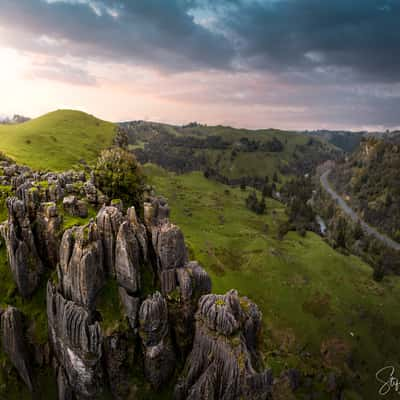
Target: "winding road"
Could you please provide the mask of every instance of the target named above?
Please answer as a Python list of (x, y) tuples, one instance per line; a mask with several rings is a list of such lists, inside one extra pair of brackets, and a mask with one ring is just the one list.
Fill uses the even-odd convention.
[(349, 206), (345, 201), (331, 186), (328, 180), (328, 177), (331, 171), (331, 168), (321, 175), (320, 180), (321, 185), (336, 202), (341, 209), (351, 218), (354, 223), (359, 221), (364, 232), (368, 235), (374, 236), (378, 240), (382, 242), (387, 246), (395, 250), (400, 251), (400, 244), (386, 236), (382, 234), (373, 227), (368, 224), (361, 219), (359, 217)]

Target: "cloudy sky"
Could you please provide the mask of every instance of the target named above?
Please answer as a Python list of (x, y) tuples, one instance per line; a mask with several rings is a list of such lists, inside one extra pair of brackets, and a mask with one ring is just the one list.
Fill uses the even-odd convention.
[(58, 108), (80, 109), (109, 120), (148, 119), (180, 124), (195, 120), (211, 124), (227, 124), (252, 128), (271, 127), (295, 129), (334, 128), (363, 129), (400, 128), (400, 0), (34, 0), (0, 0), (0, 114), (22, 113), (33, 117)]

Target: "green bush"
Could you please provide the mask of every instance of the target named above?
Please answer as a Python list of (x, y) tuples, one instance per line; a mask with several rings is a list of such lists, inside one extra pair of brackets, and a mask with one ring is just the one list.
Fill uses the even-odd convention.
[(94, 172), (95, 183), (102, 192), (112, 199), (121, 199), (125, 208), (126, 207), (134, 205), (137, 210), (141, 213), (142, 203), (143, 205), (144, 176), (140, 165), (133, 154), (121, 148), (110, 148), (102, 151), (98, 159)]

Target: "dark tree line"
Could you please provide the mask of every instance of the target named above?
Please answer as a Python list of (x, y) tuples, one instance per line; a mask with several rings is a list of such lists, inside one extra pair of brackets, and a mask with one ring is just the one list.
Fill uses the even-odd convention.
[(264, 214), (266, 210), (266, 206), (265, 197), (263, 196), (262, 195), (260, 200), (258, 200), (257, 195), (255, 191), (251, 191), (246, 199), (246, 207), (257, 214)]

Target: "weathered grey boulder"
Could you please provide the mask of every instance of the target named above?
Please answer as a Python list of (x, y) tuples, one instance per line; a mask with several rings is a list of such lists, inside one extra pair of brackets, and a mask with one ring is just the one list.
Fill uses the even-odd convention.
[(175, 355), (172, 347), (168, 324), (168, 316), (167, 303), (160, 293), (157, 292), (146, 299), (142, 304), (140, 308), (139, 315), (140, 327), (139, 332), (142, 342), (144, 357), (144, 367), (146, 377), (153, 387), (158, 388), (167, 382), (172, 375), (175, 368)]
[(97, 396), (103, 385), (103, 371), (101, 362), (102, 352), (102, 335), (99, 323), (94, 321), (86, 309), (64, 298), (49, 281), (47, 288), (47, 311), (49, 335), (50, 342), (58, 364), (61, 369), (58, 374), (59, 384), (63, 386), (59, 391), (66, 394), (69, 387), (77, 398), (91, 399)]
[[(251, 400), (264, 400), (269, 398), (272, 385), (272, 377), (269, 371), (257, 372), (252, 364), (251, 357), (248, 346), (243, 334), (245, 322), (252, 316), (246, 312), (249, 305), (247, 299), (241, 300), (236, 291), (231, 291), (224, 295), (204, 295), (199, 302), (199, 308), (196, 314), (196, 332), (192, 351), (187, 359), (183, 374), (175, 388), (175, 397), (179, 400), (190, 400), (213, 399), (235, 400), (243, 398)], [(246, 307), (241, 307), (241, 302), (246, 301)]]
[(63, 205), (64, 211), (73, 216), (76, 216), (82, 218), (86, 218), (88, 215), (88, 207), (86, 201), (82, 200), (79, 200), (76, 196), (72, 195), (70, 196), (64, 197), (63, 201)]
[(104, 259), (102, 243), (95, 222), (90, 222), (89, 224), (79, 227), (74, 227), (64, 232), (61, 243), (60, 250), (60, 261), (58, 271), (59, 279), (63, 295), (69, 300), (71, 300), (89, 309), (94, 308), (97, 294), (103, 286), (105, 281), (104, 266)]
[(185, 265), (185, 268), (181, 269), (177, 269), (177, 277), (182, 297), (184, 301), (195, 301), (196, 305), (198, 300), (202, 295), (209, 294), (211, 290), (212, 285), (211, 280), (208, 274), (200, 265), (197, 261), (191, 261)]
[(133, 206), (127, 209), (127, 219), (131, 224), (134, 228), (136, 238), (140, 246), (141, 256), (144, 262), (148, 262), (148, 244), (146, 227), (138, 221), (135, 208)]
[(124, 221), (120, 226), (116, 239), (115, 262), (115, 272), (117, 281), (119, 285), (125, 288), (128, 292), (133, 293), (137, 292), (140, 288), (140, 263), (144, 261), (141, 258), (140, 246), (135, 234), (134, 227), (129, 221)]
[(24, 334), (23, 316), (20, 311), (13, 307), (9, 306), (1, 315), (1, 325), (0, 323), (3, 350), (9, 357), (12, 363), (17, 370), (21, 378), (28, 387), (31, 392), (34, 385), (32, 377), (31, 360), (27, 343)]
[(185, 245), (183, 234), (179, 227), (171, 223), (167, 222), (151, 228), (153, 248), (157, 259), (157, 268), (161, 277), (161, 271), (183, 267), (187, 261), (187, 251)]
[(115, 276), (115, 254), (116, 240), (120, 225), (121, 225), (124, 220), (123, 216), (121, 212), (117, 207), (111, 206), (103, 206), (97, 215), (96, 220), (98, 228), (103, 245), (104, 250), (105, 264), (106, 272), (111, 275)]
[(42, 203), (37, 216), (33, 232), (35, 236), (39, 254), (45, 265), (50, 268), (55, 268), (59, 259), (59, 251), (61, 239), (62, 227), (62, 217), (58, 213), (56, 204), (53, 201), (48, 203)]
[(8, 217), (8, 221), (0, 226), (0, 231), (6, 244), (9, 262), (12, 273), (20, 294), (24, 297), (29, 297), (36, 289), (40, 282), (40, 276), (44, 271), (44, 267), (38, 253), (27, 212), (23, 202), (14, 197), (7, 198)]
[(173, 330), (176, 344), (179, 349), (181, 358), (186, 357), (192, 348), (194, 333), (194, 317), (197, 307), (199, 298), (203, 295), (210, 293), (211, 289), (211, 280), (206, 272), (198, 263), (193, 261), (185, 265), (185, 267), (174, 270), (163, 271), (163, 274), (171, 271), (176, 274), (175, 280), (177, 285), (173, 291), (167, 291), (166, 296), (168, 304), (170, 325)]
[(71, 215), (75, 215), (75, 211), (77, 202), (77, 200), (76, 196), (72, 195), (71, 195), (63, 198), (63, 208), (65, 212)]
[(83, 186), (83, 190), (89, 203), (96, 204), (98, 201), (98, 191), (95, 185), (92, 183), (88, 181), (89, 182), (85, 182)]
[(149, 202), (144, 202), (144, 221), (147, 228), (150, 229), (150, 227), (156, 225), (161, 224), (168, 221), (170, 213), (169, 207), (167, 201), (161, 197), (156, 198), (152, 198)]
[(47, 199), (43, 197), (43, 193), (34, 185), (31, 177), (27, 177), (16, 189), (16, 195), (23, 203), (28, 217), (32, 222), (36, 216), (36, 213), (42, 201), (47, 201)]
[(65, 192), (65, 190), (61, 184), (57, 176), (51, 184), (49, 184), (48, 191), (48, 195), (49, 199), (48, 200), (52, 202), (57, 202), (64, 198)]

